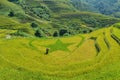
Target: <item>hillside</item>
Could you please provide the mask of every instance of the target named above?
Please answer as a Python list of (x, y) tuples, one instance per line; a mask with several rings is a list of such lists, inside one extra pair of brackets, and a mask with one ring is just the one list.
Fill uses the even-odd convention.
[(71, 0), (71, 2), (75, 7), (76, 8), (81, 11), (85, 11), (96, 12), (101, 13), (107, 15), (115, 16), (116, 17), (120, 17), (120, 8), (119, 10), (120, 6), (120, 1), (118, 0)]
[(120, 28), (119, 7), (119, 0), (62, 0), (0, 0), (0, 80), (120, 80)]
[[(112, 27), (108, 27), (110, 28), (105, 28), (98, 30), (86, 35), (78, 35), (69, 37), (44, 39), (34, 38), (28, 38), (14, 37), (10, 39), (4, 39), (4, 37), (0, 38), (0, 66), (0, 80), (8, 79), (11, 80), (16, 80), (14, 79), (21, 80), (27, 80), (25, 79), (32, 80), (30, 79), (37, 80), (51, 80), (49, 79), (56, 80), (81, 80), (79, 79), (86, 80), (110, 80), (117, 79), (119, 80), (119, 76), (120, 70), (118, 67), (120, 67), (119, 62), (120, 55), (119, 53), (120, 45), (119, 47), (120, 42), (115, 41), (120, 38), (120, 35), (118, 35), (120, 31), (118, 28)], [(46, 56), (45, 53), (46, 46), (50, 48), (50, 53)], [(0, 33), (4, 32), (8, 30), (0, 30)], [(60, 46), (64, 46), (65, 47), (60, 47)], [(116, 38), (113, 37), (117, 36), (116, 37)], [(8, 31), (11, 32), (13, 31)]]
[[(16, 21), (17, 20), (19, 24), (30, 24), (26, 27), (28, 28), (22, 26), (20, 30), (20, 27), (19, 29), (17, 28), (18, 31), (16, 32), (21, 32), (19, 33), (21, 34), (15, 33), (21, 36), (27, 36), (21, 33), (24, 33), (28, 35), (34, 36), (34, 35), (39, 37), (44, 36), (42, 37), (49, 36), (54, 36), (54, 34), (58, 34), (58, 36), (71, 35), (82, 33), (88, 33), (97, 29), (111, 25), (120, 21), (120, 19), (119, 19), (112, 17), (107, 16), (96, 13), (86, 12), (80, 12), (73, 6), (69, 0), (63, 1), (65, 0), (52, 0), (48, 1), (44, 0), (7, 0), (3, 0), (5, 1), (0, 1), (1, 9), (0, 7), (1, 13), (0, 11), (1, 16), (4, 16), (4, 20), (6, 16), (5, 24), (7, 22), (7, 18), (11, 18)], [(3, 26), (0, 24), (5, 29), (10, 29)], [(61, 35), (60, 31), (64, 31)], [(11, 25), (11, 23), (7, 23), (9, 24), (7, 25)], [(1, 22), (3, 22), (1, 18)], [(36, 26), (33, 25), (35, 24)], [(30, 29), (31, 31), (29, 31)], [(32, 33), (30, 32), (32, 31)], [(10, 16), (11, 15), (13, 16)]]

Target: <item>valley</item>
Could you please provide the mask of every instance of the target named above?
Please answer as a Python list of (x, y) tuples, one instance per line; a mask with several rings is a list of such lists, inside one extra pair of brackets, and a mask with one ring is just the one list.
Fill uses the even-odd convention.
[[(119, 13), (119, 9), (110, 13), (111, 10), (106, 9), (105, 5), (110, 6), (112, 5), (109, 1), (101, 0), (101, 3), (97, 0), (89, 0), (91, 1), (85, 0), (1, 0), (0, 3), (0, 80), (119, 80), (120, 78), (120, 68), (119, 70), (120, 64), (120, 21), (119, 14), (116, 16), (112, 14)], [(96, 9), (94, 4), (92, 3), (101, 4), (104, 2), (106, 3), (102, 6), (98, 5)], [(104, 11), (99, 10), (101, 6), (104, 7)], [(118, 3), (114, 2), (113, 10), (114, 6), (117, 7)], [(120, 1), (116, 0), (115, 1)]]

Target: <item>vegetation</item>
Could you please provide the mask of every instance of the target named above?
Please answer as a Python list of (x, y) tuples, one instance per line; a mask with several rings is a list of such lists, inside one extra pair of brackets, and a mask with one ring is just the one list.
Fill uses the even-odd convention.
[(119, 0), (89, 0), (91, 1), (87, 0), (71, 0), (71, 2), (73, 5), (74, 6), (79, 10), (82, 11), (87, 11), (101, 13), (107, 15), (112, 15), (116, 17), (119, 17), (120, 16), (119, 12), (120, 12), (119, 8), (119, 4), (120, 4)]
[[(1, 9), (0, 7), (1, 12), (0, 14), (3, 16), (9, 16), (14, 18), (13, 20), (11, 19), (13, 21), (13, 25), (15, 20), (18, 21), (19, 24), (15, 25), (17, 26), (20, 24), (19, 28), (28, 27), (25, 29), (27, 29), (31, 31), (22, 31), (21, 29), (16, 29), (19, 30), (17, 34), (21, 34), (20, 35), (24, 33), (29, 35), (34, 36), (34, 34), (38, 33), (39, 29), (38, 31), (39, 28), (42, 29), (42, 33), (45, 34), (44, 37), (47, 36), (55, 36), (53, 35), (55, 31), (58, 31), (58, 35), (62, 36), (66, 36), (73, 35), (81, 33), (89, 33), (97, 29), (108, 26), (120, 21), (120, 19), (115, 18), (113, 17), (105, 16), (100, 14), (88, 12), (80, 12), (76, 10), (69, 0), (65, 1), (61, 0), (58, 1), (54, 0), (47, 1), (37, 0), (39, 1), (33, 0), (9, 0), (11, 1), (6, 0), (4, 1), (0, 1), (1, 7)], [(11, 27), (7, 28), (7, 26), (1, 26), (1, 28), (9, 29)], [(67, 32), (62, 32), (61, 28), (67, 30)], [(24, 24), (30, 24), (25, 26), (23, 25), (21, 25), (21, 23)], [(3, 17), (6, 18), (6, 22), (8, 22), (7, 19), (8, 21), (7, 17)], [(11, 26), (11, 23), (7, 24)], [(15, 26), (14, 28), (16, 28)]]
[[(119, 9), (118, 11), (119, 4), (118, 0), (108, 0), (110, 1), (102, 0), (46, 0), (0, 0), (0, 80), (119, 80), (120, 78), (120, 28)], [(112, 6), (109, 10), (109, 6)]]
[(53, 37), (58, 37), (59, 35), (59, 34), (56, 30), (53, 35)]
[(38, 26), (38, 24), (34, 22), (32, 22), (31, 25), (32, 28), (37, 28)]
[(14, 12), (11, 11), (8, 15), (8, 16), (13, 17), (14, 16)]
[[(110, 29), (114, 27), (106, 28), (105, 28), (95, 31), (86, 35), (79, 35), (67, 37), (55, 38), (45, 39), (47, 38), (38, 39), (40, 38), (30, 38), (14, 37), (10, 39), (1, 38), (0, 41), (1, 46), (0, 47), (0, 59), (1, 63), (0, 68), (0, 76), (1, 80), (6, 79), (11, 79), (24, 80), (28, 79), (41, 80), (39, 79), (46, 80), (52, 79), (55, 80), (72, 80), (87, 79), (91, 80), (95, 79), (96, 80), (100, 79), (105, 80), (119, 79), (119, 59), (120, 55), (119, 54), (119, 48), (120, 46), (116, 42), (110, 35)], [(94, 40), (91, 40), (87, 38), (92, 37), (92, 36), (99, 37), (96, 39), (101, 49), (101, 51), (100, 51), (98, 56), (95, 56), (99, 53), (96, 52), (95, 44)], [(105, 31), (107, 40), (111, 43), (111, 47), (108, 51), (107, 45), (105, 44), (103, 32), (101, 31)], [(51, 49), (48, 55), (44, 55), (46, 51), (46, 47)], [(82, 41), (82, 36), (84, 36), (86, 40)], [(114, 29), (114, 31), (119, 30), (115, 28)], [(79, 43), (80, 45), (76, 48), (76, 47)], [(94, 75), (94, 77), (90, 76)]]

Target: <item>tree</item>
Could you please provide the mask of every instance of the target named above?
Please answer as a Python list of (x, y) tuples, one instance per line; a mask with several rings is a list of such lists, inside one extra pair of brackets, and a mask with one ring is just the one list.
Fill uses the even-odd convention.
[(15, 15), (13, 11), (9, 12), (8, 16), (13, 17)]
[(32, 28), (37, 28), (38, 26), (38, 24), (34, 22), (32, 22), (31, 25)]
[(83, 30), (83, 33), (86, 34), (87, 32), (87, 30)]
[(89, 31), (90, 33), (94, 31), (90, 29)]
[(58, 37), (59, 35), (57, 31), (56, 30), (53, 34), (53, 37)]
[(67, 29), (62, 29), (59, 31), (59, 35), (62, 36), (69, 31), (65, 30)]
[(38, 37), (43, 37), (40, 31), (41, 30), (37, 30), (35, 33), (35, 36)]
[(45, 34), (41, 29), (37, 29), (39, 30), (36, 30), (35, 35), (37, 37), (44, 37), (45, 35)]

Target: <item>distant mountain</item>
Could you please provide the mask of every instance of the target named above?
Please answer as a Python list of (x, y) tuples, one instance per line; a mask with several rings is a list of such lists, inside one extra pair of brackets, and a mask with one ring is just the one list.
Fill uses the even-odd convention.
[(120, 17), (120, 0), (71, 0), (71, 2), (75, 8), (76, 8), (81, 11), (86, 11), (99, 12), (106, 15), (114, 15), (116, 17)]

